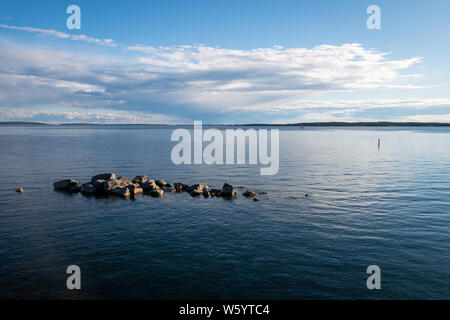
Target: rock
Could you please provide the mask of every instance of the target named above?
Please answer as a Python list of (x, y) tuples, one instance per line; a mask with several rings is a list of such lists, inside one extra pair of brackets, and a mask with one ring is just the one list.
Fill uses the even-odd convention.
[(103, 173), (105, 174), (100, 174), (92, 177), (91, 180), (91, 182), (93, 182), (97, 180), (106, 180), (104, 181), (117, 178), (115, 177), (117, 176), (113, 173)]
[(259, 192), (260, 195), (264, 195), (268, 193), (266, 192)]
[(222, 189), (222, 190), (219, 195), (220, 196), (224, 198), (229, 199), (233, 198), (237, 196), (237, 190), (234, 189), (230, 184), (226, 183), (225, 183)]
[(198, 192), (202, 193), (204, 189), (208, 189), (210, 188), (206, 185), (200, 184), (197, 184), (189, 186), (186, 189), (186, 191), (190, 193), (194, 191), (198, 191)]
[(157, 186), (161, 188), (166, 186), (167, 184), (165, 180), (156, 180), (155, 182)]
[(99, 180), (95, 180), (92, 184), (96, 189), (98, 193), (100, 193), (104, 192), (104, 186), (106, 181), (102, 179), (97, 179)]
[(172, 187), (174, 186), (172, 184), (168, 183), (166, 183), (165, 187), (173, 188)]
[(25, 190), (21, 187), (18, 187), (15, 191), (18, 193), (23, 193), (24, 191)]
[(212, 197), (217, 196), (215, 197), (220, 197), (221, 190), (219, 189), (212, 189), (210, 190), (210, 194)]
[(250, 198), (254, 198), (256, 195), (256, 193), (252, 191), (247, 190), (247, 191), (243, 193), (244, 196)]
[(133, 183), (128, 179), (125, 177), (121, 177), (117, 179), (110, 179), (104, 182), (104, 191), (106, 192), (110, 192), (115, 189), (118, 188), (124, 188)]
[(53, 185), (55, 189), (62, 190), (70, 190), (70, 188), (78, 184), (79, 183), (75, 180), (71, 179), (65, 179), (67, 180), (62, 180), (54, 183)]
[(202, 193), (203, 195), (203, 191), (198, 191), (197, 189), (192, 191), (191, 190), (190, 194), (192, 197), (196, 197), (201, 195)]
[(88, 183), (82, 185), (80, 191), (83, 195), (87, 196), (91, 196), (97, 193), (97, 190), (92, 184)]
[(308, 194), (305, 194), (305, 197), (308, 197)]
[(159, 189), (159, 188), (156, 184), (154, 180), (149, 180), (142, 184), (141, 187), (144, 191), (145, 192), (151, 192), (151, 191)]
[(210, 196), (210, 192), (207, 190), (205, 189), (204, 188), (203, 193), (204, 198), (209, 198)]
[(150, 193), (151, 196), (156, 197), (162, 197), (164, 193), (164, 191), (160, 189), (154, 189), (156, 190), (152, 190)]
[(188, 187), (188, 185), (181, 183), (175, 183), (174, 185), (176, 193), (177, 192), (181, 192), (186, 191), (186, 190)]
[(77, 193), (81, 191), (81, 186), (82, 185), (78, 184), (76, 185), (75, 185), (70, 188), (70, 192), (75, 193)]
[(127, 187), (130, 192), (131, 196), (136, 196), (143, 193), (143, 189), (137, 184), (132, 184)]
[(133, 183), (137, 183), (137, 184), (141, 185), (147, 181), (147, 177), (144, 175), (140, 175), (142, 176), (136, 176), (132, 181)]
[(118, 196), (123, 198), (127, 198), (131, 196), (131, 195), (130, 191), (128, 187), (122, 187), (124, 188), (119, 187), (114, 189), (110, 192), (111, 195)]
[(167, 192), (171, 193), (176, 191), (167, 185), (166, 186), (161, 188), (161, 190), (165, 191), (163, 192)]
[(253, 201), (259, 201), (259, 199), (257, 198), (253, 198)]

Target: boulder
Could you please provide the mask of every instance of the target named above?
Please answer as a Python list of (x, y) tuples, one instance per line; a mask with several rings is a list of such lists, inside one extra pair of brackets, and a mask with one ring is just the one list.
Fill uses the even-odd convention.
[(23, 193), (24, 191), (25, 190), (21, 187), (18, 187), (16, 190), (17, 193)]
[(203, 193), (204, 198), (209, 198), (210, 196), (210, 192), (207, 190), (205, 189), (204, 188)]
[(167, 184), (165, 180), (156, 180), (155, 182), (157, 186), (161, 188), (166, 186)]
[(137, 183), (137, 184), (141, 185), (147, 181), (147, 177), (144, 175), (140, 175), (142, 176), (136, 176), (132, 181), (133, 183)]
[(167, 192), (171, 193), (176, 191), (167, 185), (166, 186), (161, 188), (161, 190), (165, 191), (163, 192)]
[(66, 179), (54, 183), (53, 185), (55, 189), (62, 190), (70, 190), (70, 188), (78, 184), (79, 183), (75, 180), (71, 179)]
[(227, 183), (225, 183), (222, 189), (222, 190), (219, 195), (220, 196), (227, 199), (231, 199), (237, 196), (237, 190), (234, 189), (233, 186)]
[(186, 191), (186, 190), (188, 187), (188, 185), (181, 183), (175, 183), (174, 185), (176, 193), (177, 192), (181, 192)]
[(201, 193), (202, 193), (204, 189), (208, 189), (210, 188), (206, 185), (200, 184), (196, 184), (194, 185), (188, 186), (186, 189), (186, 191), (190, 193), (195, 190), (196, 191), (200, 192)]
[(154, 197), (162, 197), (164, 193), (164, 191), (160, 189), (154, 189), (156, 190), (152, 190), (150, 193), (151, 196)]
[(92, 185), (96, 188), (97, 192), (101, 193), (104, 192), (104, 186), (106, 181), (102, 179), (99, 179), (94, 181), (93, 180)]
[(118, 196), (123, 198), (127, 198), (131, 196), (131, 195), (130, 191), (128, 187), (122, 187), (124, 188), (119, 187), (114, 189), (110, 192), (111, 195)]
[(75, 193), (77, 193), (81, 191), (81, 186), (82, 185), (78, 184), (76, 185), (75, 185), (70, 188), (70, 192)]
[(80, 191), (83, 195), (87, 196), (91, 196), (97, 193), (97, 190), (92, 184), (88, 183), (87, 184), (83, 184), (80, 189)]
[(250, 198), (254, 198), (256, 195), (256, 193), (252, 191), (248, 190), (246, 190), (243, 194), (244, 196)]
[(132, 184), (127, 187), (130, 192), (131, 196), (136, 196), (143, 193), (143, 189), (137, 184)]
[(211, 189), (210, 191), (210, 195), (214, 197), (214, 196), (219, 197), (221, 192), (221, 190), (219, 189)]
[(145, 192), (151, 192), (151, 191), (159, 189), (159, 188), (156, 184), (154, 180), (149, 180), (142, 184), (141, 187), (144, 191)]
[(104, 191), (106, 192), (110, 192), (115, 189), (118, 188), (124, 188), (132, 184), (132, 182), (128, 179), (125, 177), (121, 177), (117, 179), (110, 179), (104, 182)]
[(93, 182), (97, 180), (105, 180), (115, 179), (116, 177), (117, 176), (113, 173), (106, 173), (102, 174), (96, 175), (91, 178), (91, 182)]
[(255, 202), (260, 200), (257, 198), (253, 198), (253, 202), (254, 200)]
[(173, 188), (172, 187), (174, 186), (172, 184), (168, 183), (166, 183), (165, 187)]

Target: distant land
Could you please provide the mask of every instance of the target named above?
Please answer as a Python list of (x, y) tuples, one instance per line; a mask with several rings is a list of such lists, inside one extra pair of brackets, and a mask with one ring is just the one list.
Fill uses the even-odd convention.
[[(291, 126), (294, 127), (450, 127), (450, 123), (428, 122), (392, 122), (380, 121), (378, 122), (315, 122), (297, 123), (275, 124), (256, 123), (246, 124), (222, 124), (218, 125), (210, 124), (205, 124), (205, 126), (254, 126), (287, 127)], [(20, 121), (16, 122), (0, 122), (0, 125), (25, 125), (33, 126), (37, 125), (48, 126), (126, 126), (130, 125), (137, 126), (172, 126), (165, 124), (111, 124), (89, 123), (72, 123), (50, 124), (39, 122), (23, 122)], [(179, 125), (172, 125), (175, 126), (192, 126), (192, 124)]]

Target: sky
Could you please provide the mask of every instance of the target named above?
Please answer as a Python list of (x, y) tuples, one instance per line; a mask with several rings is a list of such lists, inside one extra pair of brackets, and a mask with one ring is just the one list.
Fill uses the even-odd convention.
[[(311, 1), (289, 0), (182, 0), (151, 1), (147, 0), (84, 1), (70, 0), (1, 0), (0, 5), (0, 121), (35, 121), (51, 123), (130, 123), (187, 124), (199, 119), (207, 124), (284, 123), (335, 121), (395, 121), (450, 122), (450, 17), (450, 1), (385, 0), (319, 0)], [(70, 15), (65, 11), (70, 4), (79, 6), (81, 13), (81, 29), (68, 29), (66, 22)], [(381, 29), (369, 30), (366, 22), (370, 15), (366, 11), (371, 4), (380, 7)]]

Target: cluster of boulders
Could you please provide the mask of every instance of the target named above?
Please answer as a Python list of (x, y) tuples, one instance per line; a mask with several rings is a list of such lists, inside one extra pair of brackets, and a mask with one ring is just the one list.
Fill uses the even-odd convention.
[[(181, 183), (170, 184), (163, 180), (159, 180), (147, 179), (145, 175), (137, 176), (131, 181), (125, 177), (117, 177), (114, 173), (98, 174), (92, 177), (90, 182), (81, 185), (77, 180), (67, 179), (53, 183), (54, 189), (74, 193), (80, 193), (86, 196), (101, 195), (109, 195), (118, 196), (124, 198), (128, 198), (135, 197), (143, 193), (148, 194), (154, 197), (162, 197), (165, 192), (188, 192), (193, 198), (201, 195), (206, 198), (213, 197), (221, 197), (227, 199), (231, 199), (236, 197), (238, 193), (236, 189), (231, 185), (226, 182), (221, 189), (210, 189), (209, 186), (202, 184), (189, 185)], [(251, 198), (258, 202), (255, 192), (248, 190), (242, 194), (246, 197)]]

